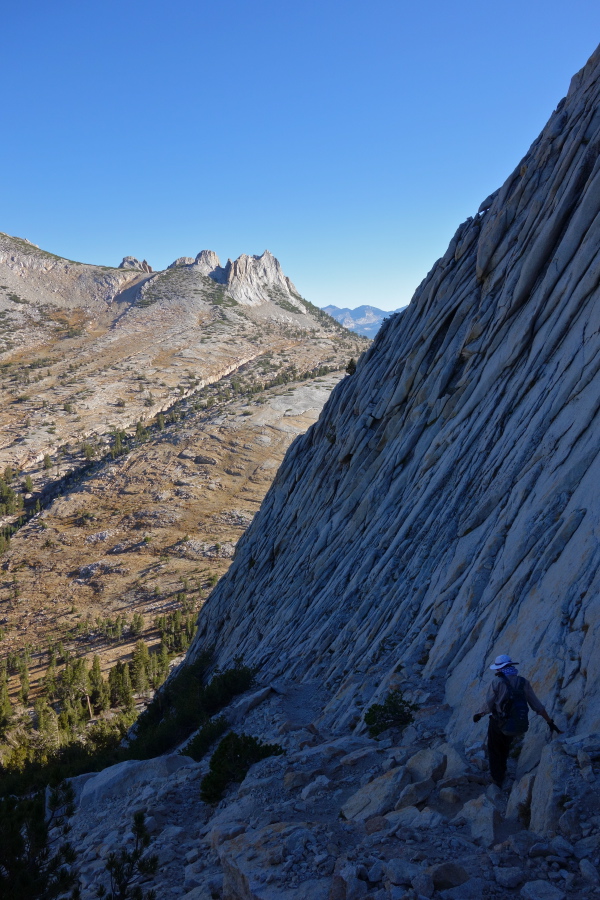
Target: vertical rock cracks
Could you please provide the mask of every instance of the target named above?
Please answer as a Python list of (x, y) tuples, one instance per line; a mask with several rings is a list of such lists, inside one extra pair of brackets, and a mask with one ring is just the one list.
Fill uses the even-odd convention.
[(447, 674), (447, 699), (454, 708), (453, 728), (466, 729), (472, 709), (460, 701), (477, 684), (490, 657), (508, 650), (519, 659), (550, 706), (586, 728), (600, 730), (599, 574), (600, 454), (600, 51), (596, 51), (513, 174), (457, 231), (447, 251), (421, 283), (408, 309), (389, 318), (353, 374), (337, 386), (317, 423), (291, 446), (264, 504), (239, 545), (234, 563), (202, 610), (192, 655), (212, 643), (221, 662), (240, 654), (270, 673), (322, 681), (332, 696), (323, 718), (335, 725), (357, 722), (355, 696), (359, 688), (374, 697), (387, 689), (399, 664), (412, 664), (426, 676)]

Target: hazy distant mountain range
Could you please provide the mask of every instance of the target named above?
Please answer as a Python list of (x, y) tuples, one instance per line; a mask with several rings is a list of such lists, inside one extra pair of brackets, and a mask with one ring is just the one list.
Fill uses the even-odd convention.
[(370, 338), (374, 338), (381, 325), (383, 319), (406, 307), (390, 311), (386, 311), (369, 305), (364, 305), (360, 306), (355, 309), (343, 308), (339, 308), (333, 305), (330, 305), (323, 308), (325, 312), (335, 319), (346, 328), (359, 334), (364, 335)]

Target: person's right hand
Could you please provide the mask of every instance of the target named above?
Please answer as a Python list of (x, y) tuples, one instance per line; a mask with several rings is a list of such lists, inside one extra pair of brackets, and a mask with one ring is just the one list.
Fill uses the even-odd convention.
[(473, 715), (473, 721), (474, 723), (478, 723), (479, 721), (483, 716), (483, 714), (477, 714)]

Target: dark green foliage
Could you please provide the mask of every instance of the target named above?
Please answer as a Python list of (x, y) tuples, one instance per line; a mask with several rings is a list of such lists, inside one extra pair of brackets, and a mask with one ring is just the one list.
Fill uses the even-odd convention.
[(241, 664), (240, 660), (236, 659), (232, 668), (216, 673), (208, 685), (202, 683), (211, 659), (211, 653), (203, 653), (196, 662), (181, 666), (175, 675), (171, 678), (138, 719), (135, 736), (129, 746), (129, 755), (133, 758), (152, 758), (174, 748), (193, 732), (228, 705), (235, 696), (249, 689), (254, 682), (254, 670)]
[(250, 767), (264, 758), (275, 755), (280, 755), (285, 751), (279, 744), (265, 744), (253, 736), (231, 732), (222, 739), (211, 758), (209, 772), (201, 781), (201, 798), (205, 803), (216, 804), (221, 800), (224, 791), (231, 783), (243, 781)]
[(106, 864), (106, 869), (110, 879), (110, 885), (108, 893), (103, 886), (97, 887), (97, 896), (109, 900), (154, 900), (157, 894), (152, 890), (144, 892), (139, 885), (132, 886), (131, 882), (139, 876), (149, 876), (155, 874), (158, 866), (158, 859), (157, 855), (147, 856), (143, 855), (150, 842), (150, 836), (145, 825), (145, 815), (142, 810), (134, 814), (133, 834), (135, 839), (134, 848), (130, 851), (123, 849), (118, 852), (109, 854)]
[(346, 370), (347, 374), (351, 375), (355, 374), (356, 370), (356, 361), (353, 357), (349, 361), (347, 367), (346, 365)]
[(196, 761), (200, 761), (217, 738), (221, 737), (228, 728), (229, 724), (225, 716), (219, 716), (218, 718), (209, 720), (199, 731), (185, 747), (182, 752), (185, 755), (190, 757)]
[[(8, 796), (0, 799), (0, 895), (11, 900), (51, 900), (73, 889), (70, 897), (79, 897), (75, 875), (70, 868), (75, 860), (73, 848), (64, 839), (70, 829), (66, 821), (73, 813), (73, 791), (71, 787), (63, 784), (50, 793), (49, 804), (50, 816), (45, 816), (45, 791), (23, 799)], [(49, 841), (49, 831), (53, 828), (59, 828), (59, 837), (54, 841)]]
[(128, 664), (120, 661), (109, 671), (109, 678), (110, 698), (111, 706), (122, 706), (126, 709), (130, 709), (133, 705), (133, 692)]
[(12, 714), (12, 706), (9, 695), (8, 688), (6, 663), (3, 660), (0, 666), (0, 736), (4, 733), (10, 722)]
[(389, 728), (394, 728), (402, 730), (414, 720), (413, 712), (418, 711), (418, 705), (405, 701), (400, 690), (391, 690), (386, 696), (382, 704), (374, 704), (365, 712), (364, 721), (372, 738)]
[(196, 620), (197, 616), (194, 614), (183, 615), (182, 610), (178, 609), (171, 613), (156, 617), (154, 624), (160, 633), (161, 641), (171, 653), (184, 653), (190, 645), (196, 629)]

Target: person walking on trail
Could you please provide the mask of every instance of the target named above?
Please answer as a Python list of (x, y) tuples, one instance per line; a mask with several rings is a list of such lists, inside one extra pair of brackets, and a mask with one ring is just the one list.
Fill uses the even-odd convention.
[(551, 732), (562, 733), (548, 714), (540, 700), (536, 696), (529, 681), (518, 674), (517, 663), (508, 655), (499, 655), (490, 666), (496, 676), (488, 689), (485, 708), (473, 716), (473, 720), (476, 724), (486, 714), (490, 714), (488, 727), (487, 746), (490, 772), (493, 782), (501, 788), (505, 777), (508, 757), (514, 738), (525, 733), (528, 729), (528, 706), (548, 723)]

